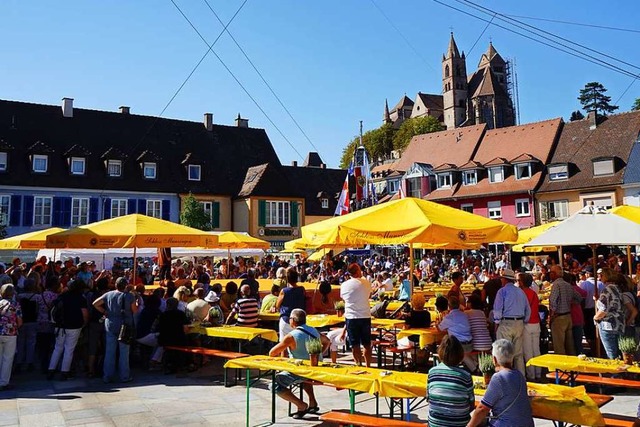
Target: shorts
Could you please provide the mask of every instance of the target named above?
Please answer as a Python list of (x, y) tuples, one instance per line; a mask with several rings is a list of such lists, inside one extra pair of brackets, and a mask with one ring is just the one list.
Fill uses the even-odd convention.
[(306, 379), (291, 373), (285, 371), (281, 371), (276, 374), (275, 378), (274, 389), (275, 393), (279, 393), (285, 390), (290, 388), (291, 386), (303, 383)]
[(359, 318), (355, 319), (346, 319), (347, 339), (348, 342), (351, 347), (356, 347), (361, 345), (367, 347), (371, 345), (371, 318)]
[(290, 333), (293, 329), (289, 323), (280, 318), (279, 323), (279, 338), (280, 342), (283, 342), (286, 335)]

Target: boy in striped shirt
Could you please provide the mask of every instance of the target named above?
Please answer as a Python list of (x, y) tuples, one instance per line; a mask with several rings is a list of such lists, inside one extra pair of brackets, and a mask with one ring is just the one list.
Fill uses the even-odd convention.
[(240, 290), (241, 296), (235, 303), (231, 312), (226, 320), (227, 325), (234, 315), (238, 316), (236, 326), (253, 327), (257, 327), (258, 323), (258, 317), (259, 309), (257, 300), (251, 296), (251, 289), (249, 285), (246, 284), (241, 286)]

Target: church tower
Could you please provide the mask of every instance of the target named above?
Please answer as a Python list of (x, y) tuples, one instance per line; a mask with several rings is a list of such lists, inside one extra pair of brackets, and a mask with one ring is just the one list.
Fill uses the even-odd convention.
[(468, 92), (467, 83), (466, 64), (464, 52), (460, 55), (452, 32), (446, 55), (443, 55), (442, 64), (443, 80), (443, 98), (444, 120), (447, 129), (452, 129), (457, 127), (466, 120), (466, 116)]

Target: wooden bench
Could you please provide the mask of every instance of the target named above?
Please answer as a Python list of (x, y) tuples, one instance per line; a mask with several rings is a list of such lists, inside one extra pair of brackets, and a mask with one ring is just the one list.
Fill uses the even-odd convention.
[(336, 411), (332, 411), (327, 413), (320, 415), (319, 419), (325, 422), (336, 424), (339, 426), (346, 426), (351, 425), (365, 427), (424, 427), (428, 424), (423, 423), (399, 420), (362, 414), (351, 414), (346, 412)]
[[(579, 374), (575, 376), (575, 383), (588, 384), (592, 384), (602, 386), (615, 386), (636, 389), (640, 389), (640, 381), (619, 378), (603, 377), (595, 375)], [(556, 381), (556, 376), (555, 372), (551, 372), (546, 375), (547, 378)], [(559, 377), (561, 381), (566, 380), (560, 373)]]
[(618, 415), (612, 414), (602, 414), (605, 422), (605, 426), (610, 427), (632, 427), (640, 425), (639, 419), (629, 416)]
[[(213, 349), (202, 347), (189, 347), (171, 346), (167, 346), (163, 349), (177, 351), (206, 356), (221, 358), (225, 360), (232, 360), (249, 356), (248, 354), (242, 353), (223, 350)], [(224, 368), (224, 386), (229, 387), (228, 379), (228, 375), (227, 368)], [(236, 375), (236, 382), (237, 384), (238, 375)]]

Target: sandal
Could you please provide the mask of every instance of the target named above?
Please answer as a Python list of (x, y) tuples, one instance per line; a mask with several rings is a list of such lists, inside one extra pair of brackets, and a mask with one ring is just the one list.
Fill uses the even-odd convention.
[(302, 419), (303, 419), (306, 414), (308, 413), (309, 409), (308, 407), (306, 410), (299, 411), (295, 412), (292, 416), (292, 418), (297, 420)]
[(312, 414), (317, 414), (320, 410), (321, 409), (317, 406), (312, 406), (314, 407), (309, 407), (306, 412)]

